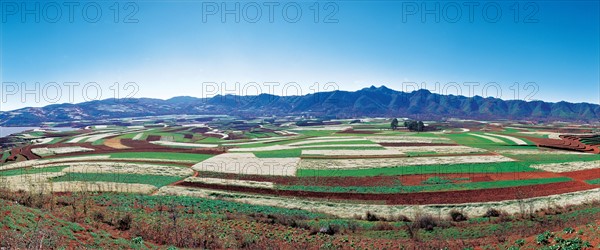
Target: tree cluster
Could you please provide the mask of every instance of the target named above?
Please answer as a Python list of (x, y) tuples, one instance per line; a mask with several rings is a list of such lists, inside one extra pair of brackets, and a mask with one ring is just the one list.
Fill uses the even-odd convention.
[(406, 121), (405, 120), (404, 125), (409, 131), (413, 131), (422, 132), (425, 130), (425, 126), (423, 122), (421, 121)]

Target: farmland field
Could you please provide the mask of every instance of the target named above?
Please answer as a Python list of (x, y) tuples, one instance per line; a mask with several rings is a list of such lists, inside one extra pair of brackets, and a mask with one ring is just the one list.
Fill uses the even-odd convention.
[[(162, 219), (161, 211), (172, 214), (177, 210), (192, 231), (208, 230), (209, 222), (191, 223), (193, 219), (201, 218), (221, 225), (220, 234), (242, 229), (257, 244), (266, 242), (251, 230), (288, 228), (289, 235), (269, 235), (283, 247), (306, 236), (317, 242), (339, 244), (339, 237), (350, 237), (358, 247), (383, 246), (399, 239), (416, 246), (414, 232), (402, 230), (425, 213), (436, 217), (437, 226), (416, 232), (421, 240), (435, 242), (440, 239), (463, 239), (470, 246), (477, 246), (480, 236), (492, 234), (492, 226), (523, 228), (529, 225), (522, 218), (543, 210), (573, 208), (562, 215), (554, 214), (556, 220), (583, 219), (585, 213), (594, 218), (600, 218), (595, 197), (600, 197), (600, 156), (588, 147), (596, 147), (597, 137), (590, 136), (580, 139), (583, 146), (568, 148), (545, 147), (547, 140), (576, 140), (561, 133), (553, 139), (541, 135), (559, 132), (538, 132), (534, 126), (524, 130), (497, 126), (491, 129), (487, 123), (422, 132), (389, 130), (389, 119), (378, 118), (363, 124), (322, 125), (314, 127), (264, 125), (241, 133), (225, 127), (192, 126), (132, 127), (106, 126), (56, 135), (51, 132), (39, 132), (33, 143), (3, 151), (0, 169), (0, 187), (4, 190), (6, 199), (18, 199), (26, 192), (61, 200), (74, 196), (87, 197), (105, 213), (135, 215), (133, 234), (147, 237), (155, 233), (146, 227), (159, 223), (142, 212), (146, 210)], [(172, 238), (147, 238), (146, 247), (153, 248), (174, 243)], [(505, 218), (490, 224), (486, 216), (493, 207)], [(218, 241), (221, 247), (237, 247), (236, 238), (221, 237)], [(448, 222), (445, 215), (455, 213), (458, 209), (466, 222)], [(126, 242), (113, 242), (97, 235), (97, 246), (131, 244)], [(323, 238), (329, 226), (345, 232), (334, 238)], [(109, 230), (119, 224), (95, 222), (99, 226)], [(34, 213), (50, 213), (41, 204)], [(89, 215), (74, 211), (67, 213), (82, 218)], [(565, 141), (551, 145), (572, 145), (572, 141)], [(456, 247), (459, 241), (449, 241), (450, 247)], [(195, 243), (183, 244), (177, 246), (200, 246)], [(215, 222), (224, 218), (230, 218), (223, 222)]]

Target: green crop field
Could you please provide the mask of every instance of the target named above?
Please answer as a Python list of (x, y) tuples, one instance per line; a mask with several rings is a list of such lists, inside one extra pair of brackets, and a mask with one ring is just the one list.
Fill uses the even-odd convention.
[(383, 168), (359, 169), (297, 169), (297, 176), (333, 176), (348, 177), (352, 176), (356, 177), (365, 176), (371, 176), (386, 175), (390, 176), (397, 175), (422, 174), (428, 174), (461, 173), (492, 173), (515, 172), (535, 172), (540, 170), (528, 167), (531, 164), (520, 162), (497, 162), (499, 163), (488, 164), (484, 163), (462, 164), (436, 165), (406, 166)]
[(400, 185), (392, 186), (351, 186), (347, 187), (335, 186), (300, 186), (296, 185), (292, 186), (278, 186), (277, 189), (317, 192), (331, 192), (354, 193), (406, 193), (425, 192), (442, 191), (465, 190), (472, 190), (496, 188), (500, 188), (521, 186), (536, 185), (569, 181), (572, 179), (565, 177), (560, 177), (556, 178), (545, 178), (537, 179), (515, 180), (480, 182), (453, 184), (449, 183), (443, 184), (426, 185), (418, 186), (404, 186)]

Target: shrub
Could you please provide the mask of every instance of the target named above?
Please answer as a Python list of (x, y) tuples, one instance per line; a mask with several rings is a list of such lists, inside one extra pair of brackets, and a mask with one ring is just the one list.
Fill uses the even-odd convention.
[(329, 235), (333, 235), (339, 232), (339, 226), (330, 224), (326, 225), (328, 226), (322, 227), (319, 231), (319, 233), (327, 234)]
[(92, 215), (93, 220), (99, 222), (103, 222), (104, 220), (104, 215), (103, 213), (99, 211), (95, 211)]
[(367, 211), (365, 217), (366, 220), (369, 221), (385, 221), (385, 218), (383, 218), (371, 213), (370, 211)]
[(439, 220), (428, 214), (417, 214), (412, 224), (412, 227), (419, 229), (424, 229), (428, 231), (432, 231), (435, 227), (439, 225)]
[(383, 231), (394, 230), (394, 226), (386, 222), (380, 221), (381, 222), (377, 222), (373, 228), (373, 230), (379, 231)]
[(133, 243), (137, 245), (142, 245), (144, 241), (143, 242), (143, 238), (138, 236), (139, 237), (136, 237), (131, 240), (132, 242)]
[(562, 231), (567, 234), (571, 234), (575, 232), (575, 230), (573, 228), (569, 227), (566, 228)]
[(125, 216), (119, 219), (118, 220), (116, 226), (117, 229), (123, 231), (129, 230), (131, 228), (132, 218), (130, 214), (126, 214)]
[(537, 244), (541, 244), (545, 245), (549, 244), (549, 239), (553, 237), (553, 234), (551, 232), (547, 231), (543, 232), (545, 233), (539, 234), (536, 238), (536, 242)]
[(493, 217), (499, 217), (502, 213), (498, 210), (493, 208), (489, 208), (483, 216), (484, 217), (488, 217), (486, 218)]
[(457, 222), (464, 221), (468, 219), (466, 215), (465, 215), (461, 212), (457, 210), (451, 210), (450, 213), (449, 213), (452, 220), (452, 221)]
[(519, 239), (515, 241), (515, 245), (521, 246), (525, 245), (526, 242), (525, 239)]

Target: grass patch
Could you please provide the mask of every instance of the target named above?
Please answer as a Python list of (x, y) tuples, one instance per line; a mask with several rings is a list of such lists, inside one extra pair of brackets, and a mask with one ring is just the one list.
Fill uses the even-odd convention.
[(180, 177), (171, 176), (151, 175), (125, 174), (119, 173), (67, 173), (66, 175), (60, 176), (52, 179), (52, 181), (57, 182), (79, 181), (90, 182), (107, 182), (128, 183), (147, 184), (152, 185), (158, 188), (172, 183), (183, 179)]
[(10, 155), (10, 151), (4, 151), (2, 154), (1, 159), (0, 157), (0, 161), (2, 161), (2, 162), (6, 160)]
[(428, 155), (437, 154), (437, 152), (433, 151), (424, 151), (422, 152), (406, 152), (405, 154), (408, 156), (417, 156)]
[(600, 185), (600, 178), (596, 179), (588, 180), (586, 182), (590, 184), (596, 185)]

